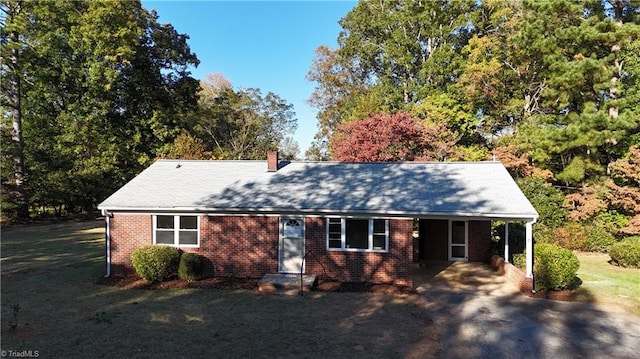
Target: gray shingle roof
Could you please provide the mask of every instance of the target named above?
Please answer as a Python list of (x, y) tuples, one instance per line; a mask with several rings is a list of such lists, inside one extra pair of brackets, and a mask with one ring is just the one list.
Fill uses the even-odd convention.
[(410, 216), (456, 216), (522, 219), (535, 219), (538, 214), (500, 162), (423, 163), (419, 162), (389, 163), (297, 162), (288, 163), (275, 172), (267, 172), (267, 161), (202, 161), (160, 160), (152, 165), (99, 205), (100, 209), (111, 211), (200, 211), (208, 213), (324, 214)]

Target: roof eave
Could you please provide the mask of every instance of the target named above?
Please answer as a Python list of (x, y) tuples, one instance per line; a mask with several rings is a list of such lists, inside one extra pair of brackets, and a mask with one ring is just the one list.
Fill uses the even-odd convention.
[(387, 211), (340, 209), (306, 209), (284, 208), (218, 208), (196, 207), (128, 207), (106, 206), (102, 206), (97, 207), (104, 212), (125, 212), (148, 213), (202, 213), (210, 216), (233, 215), (309, 215), (332, 216), (373, 216), (388, 217), (411, 218), (454, 218), (504, 220), (529, 221), (537, 221), (539, 214), (523, 213), (483, 213), (461, 212), (420, 212), (398, 211)]

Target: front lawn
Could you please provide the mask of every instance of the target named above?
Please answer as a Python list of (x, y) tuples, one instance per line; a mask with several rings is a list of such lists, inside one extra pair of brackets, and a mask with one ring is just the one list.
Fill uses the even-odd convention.
[[(505, 357), (516, 348), (529, 351), (530, 357), (544, 357), (544, 336), (557, 337), (554, 327), (538, 325), (553, 318), (559, 329), (600, 323), (601, 330), (572, 331), (583, 336), (578, 339), (564, 341), (558, 353), (581, 353), (577, 348), (585, 342), (603, 344), (601, 332), (619, 332), (616, 320), (602, 327), (606, 313), (595, 307), (587, 306), (575, 311), (558, 302), (550, 312), (548, 302), (526, 300), (520, 297), (496, 297), (492, 309), (482, 296), (470, 297), (460, 294), (439, 292), (428, 295), (386, 295), (382, 294), (313, 292), (301, 297), (290, 297), (261, 293), (254, 290), (230, 290), (183, 288), (169, 289), (133, 289), (97, 284), (105, 273), (104, 232), (102, 221), (53, 225), (18, 226), (2, 230), (1, 253), (1, 348), (7, 355), (37, 353), (40, 358), (183, 358), (206, 357), (224, 358), (379, 357), (407, 358), (462, 357)], [(605, 256), (583, 259), (586, 255), (578, 255), (583, 263), (579, 275), (583, 282), (583, 299), (607, 305), (617, 305), (637, 314), (640, 299), (638, 271), (608, 266)], [(601, 320), (585, 323), (560, 313), (571, 313)], [(609, 353), (636, 347), (630, 340), (626, 346), (601, 347)]]
[(640, 269), (619, 267), (609, 264), (610, 258), (608, 254), (600, 253), (593, 253), (579, 252), (575, 253), (580, 261), (580, 266), (577, 275), (582, 282), (581, 286), (576, 290), (575, 294), (576, 300), (591, 301), (603, 305), (620, 307), (636, 315), (640, 315)]
[[(311, 293), (302, 297), (289, 297), (266, 294), (251, 290), (183, 289), (146, 290), (121, 288), (96, 284), (105, 271), (104, 231), (102, 222), (22, 226), (3, 230), (1, 246), (2, 256), (1, 320), (2, 351), (37, 351), (41, 358), (146, 358), (243, 357), (247, 358), (328, 357), (435, 357), (440, 349), (439, 335), (431, 317), (424, 311), (425, 301), (421, 296), (393, 296), (362, 293)], [(20, 308), (14, 317), (13, 310), (16, 306)], [(14, 321), (17, 325), (15, 330), (10, 329)]]

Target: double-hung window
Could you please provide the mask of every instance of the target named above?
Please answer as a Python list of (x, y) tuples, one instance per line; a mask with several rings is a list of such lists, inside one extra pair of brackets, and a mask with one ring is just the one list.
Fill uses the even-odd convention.
[(339, 218), (327, 218), (327, 250), (334, 250), (357, 251), (375, 251), (386, 252), (388, 249), (388, 219), (361, 219)]
[(166, 245), (190, 247), (199, 247), (199, 216), (167, 215), (155, 215), (153, 220), (154, 230), (154, 243)]

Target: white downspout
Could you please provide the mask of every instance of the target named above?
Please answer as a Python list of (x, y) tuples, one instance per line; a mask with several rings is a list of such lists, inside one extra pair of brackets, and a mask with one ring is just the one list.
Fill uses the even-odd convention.
[(111, 268), (110, 243), (111, 242), (110, 219), (113, 215), (113, 214), (105, 210), (103, 210), (103, 215), (105, 216), (106, 224), (106, 272), (105, 277), (110, 277), (111, 272)]
[(504, 254), (504, 258), (505, 262), (509, 263), (509, 221), (505, 221), (505, 237)]
[(534, 256), (533, 251), (533, 239), (532, 228), (533, 224), (538, 220), (535, 217), (532, 221), (526, 222), (526, 250), (525, 248), (526, 256), (526, 265), (525, 278), (531, 278), (532, 286), (532, 292), (534, 292), (534, 285), (533, 264), (533, 260)]

